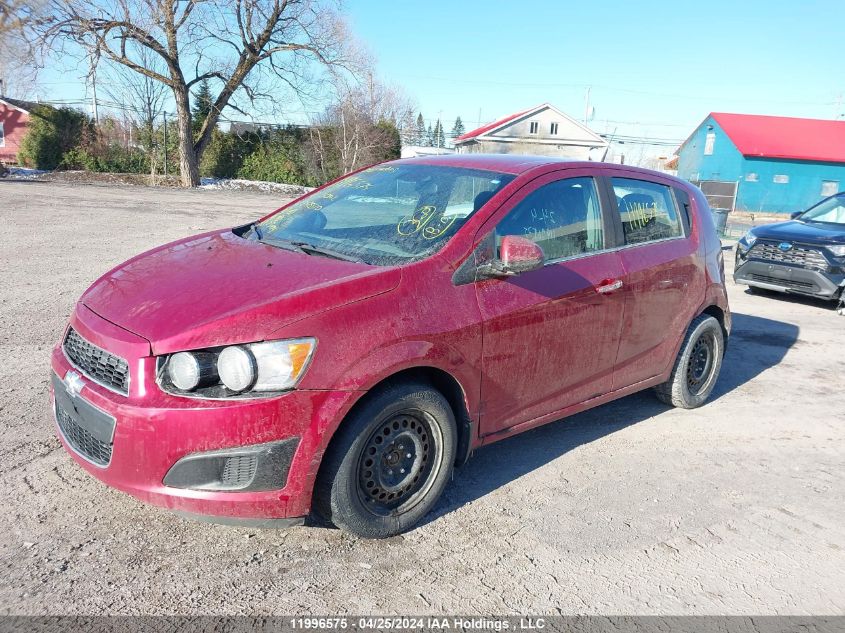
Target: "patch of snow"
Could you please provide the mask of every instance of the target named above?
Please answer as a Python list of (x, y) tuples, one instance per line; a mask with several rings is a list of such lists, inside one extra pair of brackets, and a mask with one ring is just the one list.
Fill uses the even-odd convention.
[(48, 171), (18, 167), (7, 166), (8, 172), (6, 178), (22, 180), (31, 180), (36, 179), (43, 174), (48, 173)]
[(297, 196), (302, 195), (312, 190), (314, 188), (298, 185), (261, 181), (255, 181), (240, 179), (201, 178), (200, 188), (207, 189), (246, 190), (253, 190), (278, 193)]

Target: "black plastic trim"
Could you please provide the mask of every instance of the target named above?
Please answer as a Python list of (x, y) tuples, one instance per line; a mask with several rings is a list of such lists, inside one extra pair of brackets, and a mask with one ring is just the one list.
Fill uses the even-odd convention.
[[(165, 476), (163, 482), (165, 486), (184, 489), (229, 492), (251, 492), (281, 489), (285, 487), (292, 460), (300, 441), (300, 437), (293, 437), (281, 441), (192, 454), (183, 457), (172, 466)], [(223, 476), (227, 459), (251, 456), (255, 461), (255, 469), (250, 479), (243, 485), (231, 485), (226, 483)]]
[(174, 514), (183, 518), (204, 523), (208, 523), (233, 527), (246, 527), (264, 529), (280, 529), (304, 525), (306, 517), (268, 518), (247, 518), (197, 514), (183, 511), (175, 510)]

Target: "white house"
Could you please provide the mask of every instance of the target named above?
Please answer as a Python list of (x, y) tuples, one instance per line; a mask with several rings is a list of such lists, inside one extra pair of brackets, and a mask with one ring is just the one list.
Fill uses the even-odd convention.
[(533, 108), (515, 113), (466, 133), (455, 139), (455, 148), (458, 153), (528, 154), (571, 158), (583, 160), (601, 160), (609, 143), (583, 124), (577, 121), (550, 104), (545, 103)]

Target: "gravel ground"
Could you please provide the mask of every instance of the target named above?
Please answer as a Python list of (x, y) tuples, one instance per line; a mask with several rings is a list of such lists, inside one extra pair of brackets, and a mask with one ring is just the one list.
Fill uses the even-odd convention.
[(842, 614), (845, 609), (845, 459), (842, 449), (845, 438), (845, 320), (823, 303), (752, 295), (729, 285), (736, 326), (713, 402), (696, 411), (670, 410), (645, 392), (482, 449), (455, 476), (436, 512), (420, 527), (403, 536), (379, 542), (359, 540), (335, 530), (315, 528), (264, 531), (191, 523), (105, 487), (78, 468), (55, 439), (47, 397), (48, 356), (81, 292), (102, 272), (143, 249), (202, 230), (245, 222), (282, 202), (268, 194), (0, 181), (0, 220), (7, 231), (0, 244), (0, 355), (4, 399), (0, 407), (0, 470), (5, 509), (0, 518), (0, 614), (192, 614), (391, 613)]

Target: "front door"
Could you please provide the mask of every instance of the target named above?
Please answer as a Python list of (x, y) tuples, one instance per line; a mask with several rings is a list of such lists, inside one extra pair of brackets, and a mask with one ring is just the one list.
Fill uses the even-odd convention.
[(545, 176), (531, 183), (510, 202), (493, 227), (484, 226), (498, 245), (503, 235), (518, 235), (531, 239), (543, 248), (547, 261), (543, 268), (512, 277), (488, 279), (475, 284), (483, 322), (482, 434), (489, 434), (549, 414), (609, 391), (619, 341), (624, 298), (615, 288), (622, 272), (619, 254), (612, 249), (614, 237), (601, 203), (596, 180), (588, 175), (562, 178), (560, 173)]

